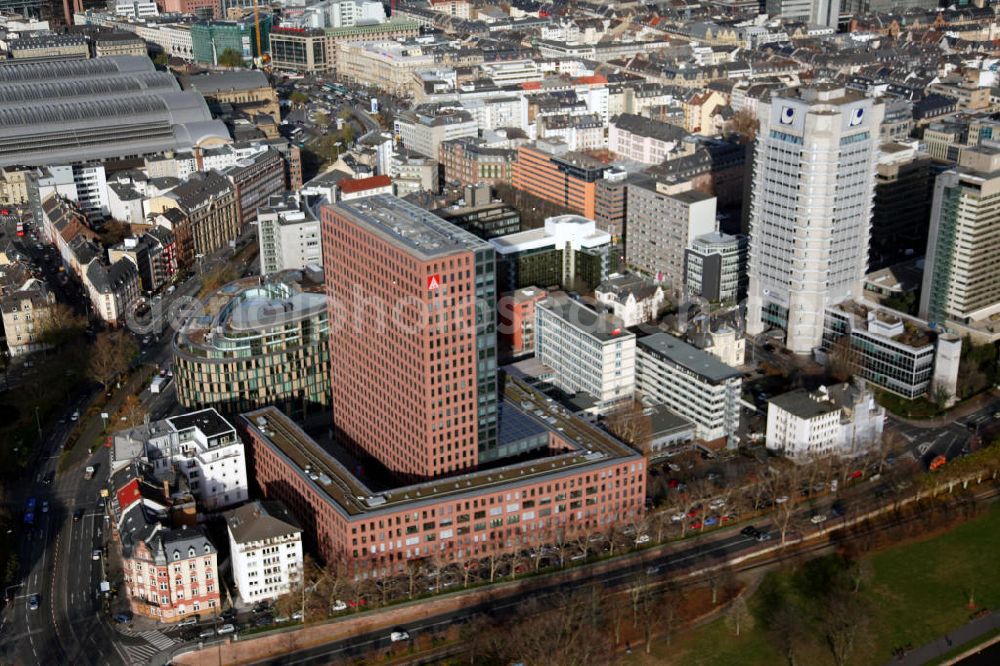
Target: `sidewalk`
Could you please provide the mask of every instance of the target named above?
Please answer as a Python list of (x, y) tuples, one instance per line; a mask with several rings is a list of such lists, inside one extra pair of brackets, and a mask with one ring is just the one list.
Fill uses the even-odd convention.
[(954, 649), (1000, 628), (1000, 609), (970, 622), (933, 641), (919, 647), (909, 652), (903, 657), (890, 660), (885, 666), (920, 666), (941, 657)]
[(997, 392), (991, 389), (972, 398), (948, 411), (944, 415), (929, 419), (917, 419), (890, 414), (892, 419), (917, 427), (926, 428), (946, 426), (977, 411), (997, 397)]

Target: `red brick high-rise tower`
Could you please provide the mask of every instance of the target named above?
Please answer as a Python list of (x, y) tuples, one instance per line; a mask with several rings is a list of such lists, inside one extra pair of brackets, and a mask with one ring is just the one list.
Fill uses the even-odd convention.
[(392, 472), (405, 478), (429, 478), (470, 469), (495, 453), (497, 425), (495, 302), (495, 257), (491, 245), (426, 211), (393, 196), (381, 195), (325, 206), (321, 215), (325, 280), (330, 303), (331, 377), (334, 417), (339, 435), (350, 445), (377, 459)]

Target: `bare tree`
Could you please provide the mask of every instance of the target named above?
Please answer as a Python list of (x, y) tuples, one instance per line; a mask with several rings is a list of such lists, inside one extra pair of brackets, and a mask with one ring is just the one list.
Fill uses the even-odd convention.
[(148, 411), (140, 399), (135, 395), (130, 394), (125, 399), (119, 411), (120, 416), (118, 424), (121, 428), (131, 428), (139, 425), (143, 423), (148, 415)]
[(726, 615), (726, 622), (733, 630), (736, 636), (739, 637), (744, 629), (750, 629), (753, 627), (754, 619), (748, 608), (745, 598), (741, 595), (734, 599)]
[(837, 382), (847, 382), (857, 370), (859, 357), (858, 352), (851, 343), (850, 337), (845, 335), (834, 342), (827, 354), (826, 362), (828, 374)]
[(866, 626), (868, 618), (867, 610), (858, 595), (846, 590), (836, 590), (823, 604), (823, 617), (824, 637), (837, 666), (846, 666), (850, 661), (854, 648)]
[(652, 435), (652, 425), (650, 415), (646, 413), (645, 408), (637, 399), (621, 404), (609, 413), (606, 418), (606, 426), (608, 431), (627, 444), (644, 453), (649, 452)]
[(115, 378), (126, 372), (138, 352), (138, 345), (123, 329), (99, 334), (91, 350), (89, 365), (89, 372), (92, 378), (100, 383), (105, 390)]
[(746, 108), (742, 108), (734, 113), (728, 123), (730, 132), (738, 136), (741, 143), (750, 143), (754, 141), (758, 131), (759, 123), (757, 118), (753, 112)]
[(77, 340), (87, 325), (86, 319), (64, 303), (54, 303), (42, 312), (38, 318), (37, 325), (39, 331), (38, 338), (42, 344), (52, 347), (57, 348)]

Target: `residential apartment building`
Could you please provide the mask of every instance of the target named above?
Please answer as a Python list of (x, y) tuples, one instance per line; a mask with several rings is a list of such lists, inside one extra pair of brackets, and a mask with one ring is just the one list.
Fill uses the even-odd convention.
[(648, 183), (628, 187), (627, 197), (625, 261), (628, 265), (661, 283), (674, 295), (682, 293), (685, 282), (685, 252), (695, 238), (713, 232), (716, 228), (716, 198), (701, 191), (690, 189), (678, 191), (665, 183)]
[[(200, 527), (167, 528), (156, 522), (145, 522), (142, 530), (134, 528), (134, 533), (122, 537), (122, 573), (132, 613), (166, 623), (177, 623), (196, 614), (200, 618), (217, 615), (221, 608), (221, 584), (218, 572), (218, 552)], [(138, 515), (145, 510), (140, 499), (123, 515), (123, 520), (139, 523)]]
[(690, 296), (698, 296), (712, 302), (739, 303), (746, 294), (747, 248), (747, 237), (714, 231), (694, 238), (685, 254), (685, 291)]
[(138, 461), (150, 466), (152, 478), (161, 483), (190, 492), (202, 510), (217, 511), (248, 500), (248, 486), (246, 457), (243, 444), (234, 427), (214, 409), (210, 408), (171, 417), (114, 433), (110, 456), (111, 474)]
[(636, 354), (636, 384), (639, 391), (654, 404), (663, 404), (672, 412), (693, 422), (697, 439), (711, 443), (724, 443), (732, 449), (736, 446), (741, 407), (740, 403), (742, 380), (741, 373), (712, 355), (666, 333), (657, 333), (638, 339)]
[[(92, 259), (81, 268), (80, 276), (95, 314), (108, 324), (115, 325), (122, 324), (141, 295), (141, 285), (138, 267), (127, 258), (122, 257), (109, 266), (102, 257)], [(87, 249), (84, 256), (93, 256), (95, 250)]]
[(550, 296), (536, 305), (535, 336), (535, 358), (553, 371), (551, 381), (556, 386), (571, 395), (583, 392), (595, 401), (594, 409), (595, 413), (605, 413), (621, 403), (632, 399), (636, 386), (636, 336), (626, 330), (621, 320), (607, 313), (599, 313), (559, 292)]
[(232, 570), (236, 588), (242, 601), (247, 604), (273, 601), (293, 591), (301, 579), (303, 566), (302, 529), (293, 515), (279, 502), (267, 502), (253, 501), (227, 513), (226, 520)]
[(463, 186), (468, 185), (486, 184), (491, 186), (499, 184), (512, 184), (516, 151), (502, 148), (490, 148), (485, 146), (485, 141), (471, 135), (466, 137), (442, 141), (439, 146), (438, 161), (443, 170), (445, 182), (450, 184), (455, 183)]
[(309, 196), (301, 193), (290, 193), (282, 196), (272, 196), (258, 213), (258, 238), (260, 257), (261, 275), (268, 275), (291, 269), (303, 269), (309, 266), (322, 266), (322, 257), (320, 233), (320, 221), (314, 216)]
[(478, 128), (471, 115), (464, 111), (449, 110), (431, 114), (415, 112), (403, 112), (395, 121), (399, 136), (405, 147), (427, 157), (438, 160), (441, 153), (441, 146), (444, 142), (465, 137), (474, 138), (478, 136)]
[(1000, 150), (989, 146), (964, 151), (958, 168), (941, 173), (935, 182), (929, 234), (919, 309), (920, 317), (937, 322), (951, 321), (967, 324), (988, 320), (1000, 314), (1000, 210), (994, 203), (1000, 193)]
[(227, 414), (241, 413), (265, 405), (275, 405), (297, 417), (306, 417), (330, 408), (329, 323), (320, 275), (307, 271), (287, 271), (264, 278), (251, 277), (226, 285), (204, 298), (200, 317), (190, 319), (172, 338), (172, 352), (178, 402), (187, 408), (214, 407)]
[(214, 171), (192, 174), (187, 180), (165, 194), (149, 200), (150, 213), (161, 213), (170, 208), (177, 208), (186, 215), (195, 254), (207, 254), (228, 246), (229, 242), (239, 236), (241, 211), (236, 186), (224, 176)]
[(175, 244), (173, 233), (162, 227), (153, 226), (139, 237), (126, 238), (119, 244), (108, 249), (109, 261), (113, 264), (123, 258), (132, 262), (138, 271), (141, 289), (145, 292), (156, 292), (171, 279), (178, 269)]
[(623, 113), (613, 120), (608, 127), (608, 149), (622, 158), (650, 165), (658, 165), (666, 160), (692, 154), (697, 146), (696, 141), (688, 140), (689, 134), (682, 128), (673, 124), (652, 120), (635, 114)]
[(233, 184), (238, 205), (239, 221), (239, 229), (257, 219), (258, 209), (267, 203), (271, 196), (280, 194), (285, 191), (285, 166), (279, 151), (272, 149), (267, 150), (239, 160), (236, 164), (225, 169), (221, 173)]
[(826, 307), (847, 299), (860, 297), (867, 263), (878, 146), (878, 133), (883, 106), (834, 84), (820, 84), (779, 95), (759, 104), (761, 126), (756, 146), (751, 202), (747, 331), (754, 336), (772, 325), (786, 330), (786, 347), (797, 353), (808, 353), (821, 344)]
[(843, 383), (811, 391), (801, 388), (776, 396), (768, 401), (766, 434), (766, 445), (769, 450), (779, 452), (796, 461), (805, 462), (831, 456), (855, 457), (878, 445), (881, 440), (885, 419), (885, 408), (877, 404), (873, 393), (862, 384)]
[(51, 318), (56, 301), (54, 295), (43, 282), (32, 279), (20, 288), (0, 296), (0, 309), (7, 349), (11, 357), (20, 356), (43, 350), (49, 347), (45, 339), (46, 328), (52, 324)]
[(611, 275), (595, 289), (594, 295), (598, 303), (609, 310), (614, 316), (622, 321), (624, 326), (630, 328), (647, 322), (656, 321), (666, 304), (666, 299), (662, 287), (643, 277), (627, 273)]

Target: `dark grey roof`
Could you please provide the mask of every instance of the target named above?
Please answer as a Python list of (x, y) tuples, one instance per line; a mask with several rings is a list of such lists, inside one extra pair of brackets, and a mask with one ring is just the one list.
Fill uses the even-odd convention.
[(612, 123), (619, 129), (641, 136), (653, 138), (662, 141), (679, 141), (689, 135), (684, 129), (676, 125), (655, 121), (638, 115), (625, 113), (618, 116)]
[(716, 383), (740, 376), (740, 372), (734, 368), (724, 363), (714, 356), (691, 345), (671, 335), (661, 332), (641, 338), (637, 342), (639, 349), (669, 361), (690, 371), (703, 378)]
[(279, 537), (302, 532), (300, 524), (282, 503), (253, 501), (225, 514), (226, 520), (231, 536), (236, 543), (245, 543)]
[(176, 79), (167, 72), (142, 72), (144, 73), (124, 74), (95, 78), (67, 79), (31, 82), (0, 84), (0, 102), (3, 106), (44, 102), (51, 102), (57, 100), (88, 98), (100, 99), (110, 97), (123, 97), (155, 90), (179, 90)]
[(173, 417), (166, 419), (173, 427), (180, 431), (196, 428), (202, 432), (206, 437), (218, 436), (234, 430), (234, 426), (220, 416), (215, 409), (210, 408)]
[(204, 94), (209, 94), (219, 92), (239, 90), (250, 90), (260, 88), (269, 88), (270, 86), (265, 75), (260, 70), (241, 70), (233, 71), (209, 73), (185, 77), (181, 81), (185, 90), (196, 90)]
[(855, 400), (860, 394), (859, 390), (849, 383), (843, 383), (826, 387), (821, 387), (816, 391), (810, 392), (802, 388), (781, 394), (770, 399), (768, 403), (803, 419), (810, 419), (833, 412), (854, 404)]
[(92, 260), (87, 268), (87, 277), (96, 290), (105, 294), (114, 292), (122, 288), (129, 282), (138, 279), (138, 272), (136, 267), (130, 260), (123, 257), (108, 268), (98, 260)]
[(599, 313), (562, 293), (554, 293), (539, 304), (540, 307), (552, 312), (576, 328), (597, 339), (604, 342), (614, 339), (627, 339), (635, 336), (625, 329), (622, 321), (618, 318), (603, 312)]
[(170, 192), (171, 196), (184, 208), (189, 211), (200, 206), (212, 197), (216, 197), (232, 191), (232, 185), (228, 179), (214, 171), (194, 174), (186, 181), (179, 185)]

